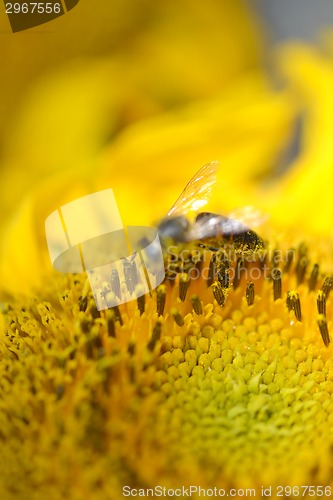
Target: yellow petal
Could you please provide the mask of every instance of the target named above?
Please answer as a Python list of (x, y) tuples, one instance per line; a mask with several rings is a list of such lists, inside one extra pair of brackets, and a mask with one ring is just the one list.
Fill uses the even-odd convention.
[[(111, 7), (105, 4), (105, 18), (110, 17), (111, 38), (114, 32), (114, 50), (105, 51), (106, 56), (102, 59), (80, 58), (54, 72), (49, 72), (31, 86), (21, 101), (19, 110), (12, 117), (10, 125), (4, 132), (3, 173), (0, 178), (4, 194), (2, 202), (6, 207), (12, 207), (28, 188), (41, 177), (55, 171), (76, 168), (79, 173), (86, 169), (95, 153), (127, 123), (214, 93), (228, 84), (245, 70), (258, 66), (259, 45), (252, 21), (241, 1), (230, 2), (209, 0), (205, 5), (195, 7), (188, 2), (180, 5), (167, 4), (154, 7), (142, 3), (148, 25), (143, 28), (133, 14), (137, 10), (131, 8), (131, 16), (127, 15), (122, 1)], [(49, 36), (42, 48), (49, 60), (55, 48)], [(82, 16), (87, 23), (87, 11), (79, 5), (74, 11), (63, 18), (68, 19), (72, 15)], [(24, 51), (30, 49), (27, 60), (32, 66), (30, 38), (26, 38), (27, 42), (19, 53), (24, 61)], [(69, 39), (82, 36), (80, 22), (77, 21)], [(121, 29), (129, 32), (126, 45), (119, 42)], [(98, 24), (99, 36), (104, 39), (104, 28)], [(3, 93), (9, 101), (11, 85)], [(101, 39), (97, 37), (95, 44), (99, 47)], [(25, 82), (20, 70), (21, 86)], [(9, 82), (5, 78), (2, 89)], [(115, 13), (121, 19), (113, 20)], [(65, 40), (69, 43), (68, 36), (66, 32)], [(16, 74), (11, 70), (10, 75)]]
[[(47, 177), (43, 182), (36, 183), (31, 191), (30, 224), (33, 228), (28, 237), (39, 241), (39, 246), (30, 247), (34, 260), (40, 260), (46, 253), (45, 246), (44, 223), (46, 217), (59, 206), (78, 197), (100, 189), (113, 188), (125, 224), (150, 224), (157, 221), (165, 215), (189, 179), (206, 163), (214, 159), (221, 160), (221, 169), (211, 208), (223, 214), (236, 207), (255, 203), (254, 190), (258, 178), (266, 173), (268, 163), (288, 142), (288, 133), (292, 126), (294, 116), (286, 95), (273, 92), (261, 74), (254, 74), (238, 82), (221, 97), (193, 104), (178, 111), (142, 121), (128, 128), (114, 140), (113, 145), (102, 154), (98, 162), (90, 151), (90, 169), (82, 156), (65, 158), (65, 151), (55, 152), (59, 159), (63, 155), (63, 164), (67, 163), (67, 171)], [(12, 237), (4, 240), (5, 254), (11, 255), (11, 245), (16, 245), (22, 236), (22, 225), (8, 221)], [(3, 285), (13, 291), (15, 287), (15, 279), (10, 279), (7, 271)], [(26, 268), (27, 254), (22, 254), (22, 259)], [(28, 269), (31, 285), (35, 284), (31, 273)], [(89, 141), (83, 150), (88, 156)], [(10, 266), (10, 261), (6, 260), (2, 267)], [(18, 207), (23, 216), (24, 208)], [(43, 155), (39, 152), (41, 164)], [(30, 156), (37, 158), (37, 153)]]
[(121, 210), (127, 220), (133, 220), (137, 223), (142, 215), (149, 222), (165, 215), (190, 178), (206, 163), (217, 159), (221, 165), (217, 187), (210, 207), (223, 213), (233, 208), (250, 204), (256, 204), (256, 199), (258, 180), (265, 177), (281, 152), (288, 145), (294, 124), (295, 108), (287, 93), (273, 91), (263, 76), (257, 73), (237, 81), (220, 96), (213, 99), (195, 103), (180, 110), (133, 124), (121, 133), (102, 157), (100, 175), (98, 180), (100, 188), (109, 183), (120, 193)]
[(279, 63), (285, 77), (302, 122), (301, 144), (300, 151), (292, 164), (280, 181), (275, 191), (268, 192), (270, 211), (275, 221), (285, 227), (297, 227), (309, 234), (332, 234), (333, 207), (332, 203), (331, 188), (333, 181), (333, 152), (332, 147), (333, 125), (332, 119), (333, 113), (333, 60), (325, 56), (312, 47), (295, 45), (286, 47), (279, 53)]
[(1, 241), (0, 275), (2, 282), (7, 284), (2, 289), (9, 293), (14, 292), (21, 293), (25, 293), (33, 287), (41, 284), (41, 270), (42, 264), (34, 220), (33, 201), (27, 197), (21, 204), (11, 222), (3, 233)]

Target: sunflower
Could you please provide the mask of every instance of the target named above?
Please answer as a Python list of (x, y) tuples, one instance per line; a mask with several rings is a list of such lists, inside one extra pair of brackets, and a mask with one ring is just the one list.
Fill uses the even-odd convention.
[[(143, 116), (119, 128), (106, 148), (88, 142), (89, 160), (79, 169), (79, 161), (64, 173), (54, 164), (43, 180), (36, 181), (3, 230), (1, 269), (3, 294), (7, 299), (1, 313), (0, 412), (1, 467), (0, 492), (3, 498), (117, 499), (129, 494), (159, 496), (160, 491), (185, 495), (217, 492), (237, 496), (262, 495), (263, 488), (272, 495), (330, 496), (332, 484), (333, 361), (330, 341), (333, 275), (330, 194), (332, 154), (330, 148), (333, 66), (330, 55), (323, 55), (311, 47), (293, 45), (281, 48), (275, 59), (275, 69), (284, 85), (277, 90), (259, 66), (245, 70), (220, 92), (183, 102), (168, 111)], [(238, 206), (253, 204), (269, 217), (265, 225), (238, 242), (215, 239), (174, 245), (165, 251), (166, 279), (151, 295), (99, 313), (85, 274), (63, 275), (53, 271), (47, 261), (42, 225), (46, 215), (58, 206), (85, 193), (111, 185), (119, 193), (119, 207), (126, 223), (150, 224), (163, 216), (194, 169), (215, 158), (223, 162), (216, 192), (211, 203), (212, 210), (226, 212)], [(276, 158), (282, 160), (298, 129), (298, 149), (289, 169), (281, 175)], [(103, 82), (107, 65), (92, 63), (91, 79)], [(74, 89), (82, 74), (80, 69), (70, 75)], [(43, 157), (32, 147), (28, 161)], [(108, 92), (102, 87), (100, 109)], [(46, 103), (38, 96), (40, 110)], [(95, 112), (94, 101), (86, 108)], [(7, 163), (19, 164), (17, 156)], [(101, 115), (90, 114), (98, 123)], [(59, 163), (66, 157), (60, 150)], [(49, 84), (54, 91), (55, 77)]]

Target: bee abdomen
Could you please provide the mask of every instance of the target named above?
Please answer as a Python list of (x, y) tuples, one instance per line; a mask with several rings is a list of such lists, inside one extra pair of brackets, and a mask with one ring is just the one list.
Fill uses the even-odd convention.
[(235, 244), (240, 246), (247, 247), (248, 250), (256, 250), (262, 248), (264, 248), (264, 243), (262, 239), (253, 231), (249, 229), (249, 230), (242, 232), (238, 234), (230, 235), (230, 236)]

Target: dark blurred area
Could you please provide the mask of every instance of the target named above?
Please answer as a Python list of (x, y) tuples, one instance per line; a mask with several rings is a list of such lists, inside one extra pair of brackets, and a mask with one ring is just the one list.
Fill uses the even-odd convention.
[(318, 33), (331, 25), (333, 21), (333, 2), (329, 0), (250, 0), (253, 7), (258, 13), (266, 25), (268, 40), (273, 44), (277, 42), (293, 39), (300, 39), (314, 42), (318, 41)]

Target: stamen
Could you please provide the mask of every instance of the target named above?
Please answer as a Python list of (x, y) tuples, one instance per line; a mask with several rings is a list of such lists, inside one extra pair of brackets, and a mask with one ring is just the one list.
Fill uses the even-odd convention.
[(199, 259), (195, 261), (195, 263), (194, 267), (196, 270), (198, 275), (200, 275), (201, 270), (202, 266), (202, 261), (200, 257)]
[(198, 253), (197, 251), (195, 252), (193, 252), (191, 256), (191, 260), (192, 264), (196, 267), (201, 266), (202, 262), (201, 257)]
[(308, 254), (308, 247), (306, 243), (305, 242), (301, 242), (299, 245), (298, 250), (299, 255), (299, 259), (301, 259), (301, 257), (309, 255)]
[(178, 273), (177, 268), (177, 255), (172, 253), (173, 254), (169, 255), (167, 260), (165, 264), (165, 280), (169, 282), (171, 286), (174, 286), (176, 278)]
[(223, 306), (225, 302), (226, 296), (225, 292), (222, 286), (219, 282), (216, 282), (211, 285), (214, 297), (218, 304), (218, 305)]
[(289, 271), (294, 259), (295, 253), (295, 248), (292, 248), (288, 250), (286, 254), (286, 262), (284, 268), (284, 269), (287, 273)]
[(255, 294), (254, 283), (251, 281), (247, 283), (246, 288), (246, 299), (249, 306), (253, 304), (254, 302)]
[(132, 356), (135, 354), (136, 350), (136, 345), (134, 341), (132, 340), (131, 340), (128, 345), (128, 350), (127, 348), (128, 353)]
[(216, 254), (213, 254), (210, 260), (209, 267), (209, 271), (208, 275), (207, 284), (208, 287), (212, 285), (214, 283), (216, 275)]
[(317, 298), (317, 309), (319, 314), (322, 315), (326, 316), (326, 297), (323, 291), (321, 289), (318, 293)]
[(308, 264), (309, 263), (308, 259), (304, 254), (298, 261), (296, 267), (297, 284), (299, 285), (303, 282)]
[(150, 340), (147, 345), (147, 348), (152, 352), (158, 340), (160, 339), (162, 330), (162, 321), (160, 320), (158, 320), (155, 325), (153, 330), (151, 339)]
[(275, 268), (279, 267), (278, 266), (279, 256), (280, 253), (278, 249), (274, 249), (273, 254), (272, 261), (274, 269)]
[(140, 316), (144, 313), (145, 307), (145, 295), (141, 295), (141, 296), (137, 298), (137, 305), (140, 312)]
[(107, 315), (106, 313), (107, 319), (107, 323), (108, 335), (112, 337), (116, 337), (115, 332), (115, 320), (116, 320), (115, 316), (115, 312), (111, 309), (112, 310), (107, 310)]
[(203, 313), (202, 303), (200, 299), (197, 295), (193, 295), (191, 298), (192, 305), (194, 312), (198, 315), (204, 314)]
[(180, 275), (179, 284), (179, 296), (182, 302), (183, 301), (184, 301), (186, 297), (187, 292), (190, 285), (190, 278), (188, 274), (187, 273), (183, 273)]
[(86, 318), (82, 318), (79, 323), (81, 331), (84, 333), (88, 333), (93, 323)]
[(299, 321), (303, 320), (302, 319), (301, 307), (299, 293), (293, 290), (289, 290), (287, 294), (287, 306), (289, 310), (293, 310), (296, 318)]
[(81, 311), (85, 312), (88, 306), (88, 295), (91, 289), (90, 286), (89, 280), (87, 279), (86, 278), (82, 292), (82, 294), (79, 298), (79, 305), (80, 311)]
[(86, 296), (80, 296), (79, 299), (79, 310), (83, 312), (85, 312), (87, 308), (88, 302), (88, 297)]
[(327, 277), (324, 282), (323, 287), (322, 285), (322, 290), (327, 300), (328, 298), (333, 285), (333, 277)]
[(236, 263), (235, 270), (235, 274), (233, 282), (233, 288), (236, 290), (240, 284), (243, 267), (244, 262), (242, 258), (238, 258)]
[(218, 273), (217, 277), (219, 282), (222, 286), (224, 288), (229, 288), (229, 275), (230, 269), (229, 264), (227, 261), (223, 261), (218, 272)]
[(184, 321), (182, 316), (180, 312), (177, 309), (173, 308), (171, 310), (171, 314), (173, 317), (175, 321), (178, 326), (182, 326), (184, 325)]
[(315, 290), (317, 283), (319, 272), (319, 266), (316, 262), (313, 267), (309, 280), (309, 291), (311, 291)]
[(157, 312), (158, 316), (164, 315), (163, 314), (165, 306), (166, 296), (166, 289), (165, 285), (160, 285), (157, 289)]
[(328, 347), (330, 343), (330, 338), (327, 323), (326, 317), (324, 315), (320, 314), (319, 316), (318, 314), (318, 324), (323, 341), (326, 347)]
[(118, 306), (117, 305), (111, 308), (111, 310), (113, 310), (115, 315), (115, 319), (119, 322), (122, 327), (123, 323), (123, 322), (121, 314)]
[(91, 314), (94, 320), (95, 319), (96, 319), (100, 317), (101, 316), (100, 312), (97, 308), (95, 304), (95, 303), (91, 305), (90, 310)]
[(169, 285), (174, 286), (177, 275), (177, 272), (175, 267), (174, 264), (170, 264), (170, 266), (168, 266), (166, 271), (165, 274), (165, 280), (166, 280), (171, 284)]
[(274, 301), (275, 301), (281, 298), (282, 294), (282, 272), (280, 269), (276, 268), (272, 270), (273, 286), (273, 291)]

